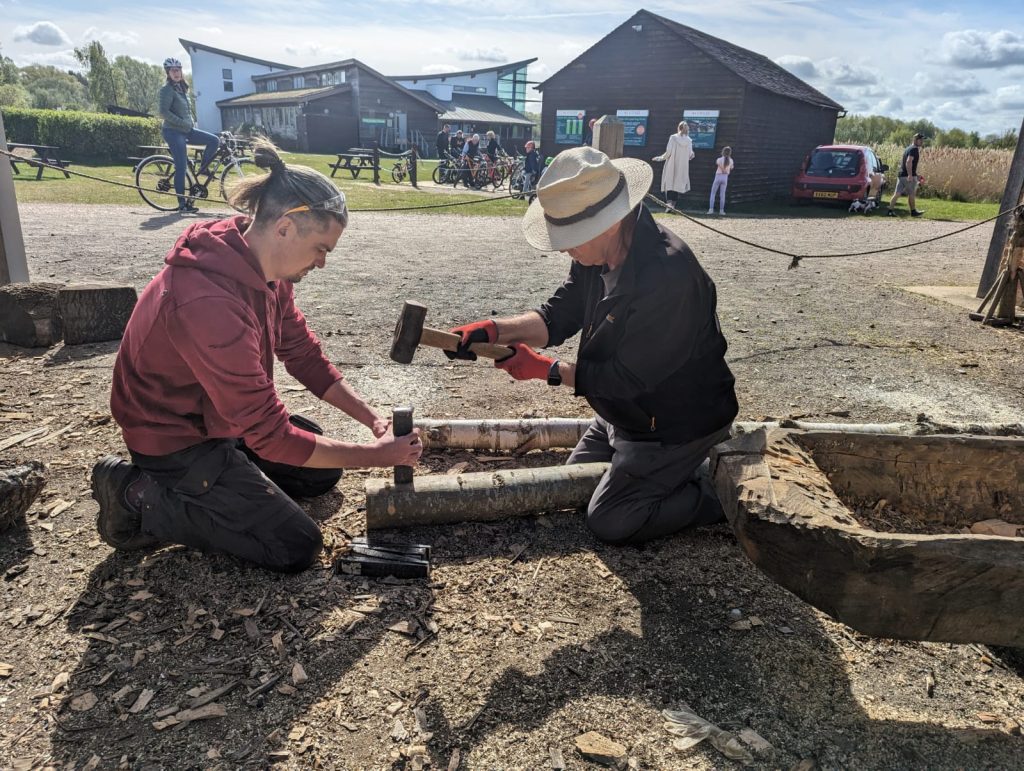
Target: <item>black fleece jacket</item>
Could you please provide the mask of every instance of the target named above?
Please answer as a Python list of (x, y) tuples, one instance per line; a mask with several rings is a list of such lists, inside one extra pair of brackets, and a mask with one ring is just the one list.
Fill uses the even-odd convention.
[(585, 397), (595, 411), (630, 440), (683, 443), (707, 436), (730, 424), (738, 412), (733, 376), (724, 359), (727, 347), (716, 313), (716, 287), (687, 245), (673, 233), (659, 226), (645, 207), (641, 206), (631, 247), (613, 291), (606, 298), (601, 266), (584, 267), (574, 262), (564, 283), (537, 311), (548, 325), (548, 345), (555, 347), (582, 330), (576, 365), (575, 395)]

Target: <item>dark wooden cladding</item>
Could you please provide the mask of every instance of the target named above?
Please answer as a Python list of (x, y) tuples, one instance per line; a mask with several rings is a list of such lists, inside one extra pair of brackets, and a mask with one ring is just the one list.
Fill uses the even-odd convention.
[[(543, 84), (542, 155), (551, 156), (570, 147), (554, 143), (556, 109), (585, 109), (585, 121), (624, 109), (649, 109), (646, 146), (624, 148), (624, 155), (649, 161), (664, 152), (668, 137), (675, 132), (685, 110), (719, 110), (715, 149), (697, 149), (690, 165), (691, 191), (682, 198), (684, 208), (697, 208), (707, 202), (715, 172), (715, 162), (724, 146), (732, 146), (737, 170), (730, 179), (727, 198), (729, 204), (755, 201), (789, 194), (789, 186), (802, 159), (813, 147), (833, 141), (838, 111), (771, 92), (754, 85), (697, 46), (680, 37), (651, 15), (641, 11)], [(652, 163), (656, 173), (652, 191), (660, 196), (662, 163)]]

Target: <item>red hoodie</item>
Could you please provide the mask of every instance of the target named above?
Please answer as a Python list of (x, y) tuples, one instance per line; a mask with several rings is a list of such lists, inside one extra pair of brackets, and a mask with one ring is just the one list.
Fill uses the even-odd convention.
[(145, 288), (133, 312), (120, 347), (113, 374), (111, 409), (129, 449), (147, 455), (165, 455), (213, 438), (240, 438), (263, 459), (298, 466), (306, 462), (314, 450), (315, 435), (292, 426), (273, 382), (274, 356), (283, 362), (288, 372), (319, 398), (342, 374), (324, 357), (319, 341), (310, 331), (300, 310), (295, 306), (292, 283), (285, 280), (269, 283), (241, 234), (249, 222), (243, 216), (196, 224), (187, 228), (165, 259), (167, 265)]

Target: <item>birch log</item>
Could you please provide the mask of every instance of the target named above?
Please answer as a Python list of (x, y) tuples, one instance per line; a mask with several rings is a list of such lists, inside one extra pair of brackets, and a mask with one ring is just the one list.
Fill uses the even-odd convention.
[(390, 478), (374, 478), (366, 481), (366, 524), (368, 530), (432, 524), (447, 524), (468, 521), (491, 521), (549, 511), (585, 507), (609, 464), (605, 463), (580, 464), (490, 472), (467, 473), (455, 476), (441, 475), (417, 476), (409, 485), (395, 485)]
[(493, 451), (509, 451), (521, 454), (535, 449), (574, 448), (591, 423), (591, 419), (551, 418), (546, 419), (494, 420), (425, 420), (417, 421), (424, 447), (428, 449), (473, 449)]

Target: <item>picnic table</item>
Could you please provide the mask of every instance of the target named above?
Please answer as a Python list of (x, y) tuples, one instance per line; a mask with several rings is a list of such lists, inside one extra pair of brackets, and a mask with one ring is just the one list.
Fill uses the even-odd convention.
[(61, 159), (59, 154), (60, 148), (55, 146), (49, 146), (24, 143), (7, 142), (7, 150), (12, 153), (19, 149), (32, 151), (32, 156), (20, 156), (8, 158), (15, 174), (20, 174), (17, 164), (24, 163), (31, 167), (37, 167), (36, 179), (41, 181), (44, 169), (48, 166), (57, 167), (69, 180), (70, 174), (65, 169), (73, 163)]
[(353, 179), (357, 178), (362, 170), (366, 169), (374, 171), (374, 181), (377, 182), (379, 178), (379, 166), (377, 159), (372, 150), (337, 153), (337, 161), (328, 165), (332, 170), (331, 175), (332, 179), (339, 170), (345, 170), (350, 172)]

